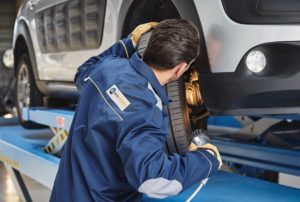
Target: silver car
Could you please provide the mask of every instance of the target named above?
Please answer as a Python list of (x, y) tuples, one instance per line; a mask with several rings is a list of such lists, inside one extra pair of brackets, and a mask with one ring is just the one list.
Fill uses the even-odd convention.
[[(192, 130), (206, 127), (206, 118), (208, 114), (227, 115), (250, 115), (300, 113), (300, 76), (299, 72), (300, 36), (300, 2), (293, 0), (182, 0), (30, 0), (23, 3), (19, 11), (15, 24), (13, 45), (14, 47), (15, 71), (17, 79), (16, 92), (16, 102), (21, 123), (27, 128), (38, 127), (35, 123), (23, 121), (21, 117), (23, 107), (43, 106), (53, 107), (70, 106), (76, 102), (77, 92), (73, 84), (74, 75), (78, 66), (90, 57), (99, 54), (119, 39), (127, 36), (139, 24), (150, 21), (159, 21), (169, 18), (185, 18), (194, 22), (198, 27), (202, 35), (201, 53), (194, 66), (183, 78), (166, 86), (166, 90), (172, 102), (169, 107), (170, 119), (170, 133), (166, 147), (171, 152), (183, 152), (190, 141), (190, 135)], [(145, 48), (148, 40), (142, 40), (139, 49)]]

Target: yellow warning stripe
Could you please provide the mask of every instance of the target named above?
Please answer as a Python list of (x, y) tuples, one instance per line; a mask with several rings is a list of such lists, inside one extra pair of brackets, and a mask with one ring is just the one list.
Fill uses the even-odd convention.
[(52, 130), (55, 134), (55, 137), (48, 143), (44, 149), (44, 151), (48, 153), (52, 153), (56, 151), (58, 147), (61, 147), (64, 143), (68, 135), (68, 131), (60, 128), (53, 127)]
[(45, 152), (50, 153), (52, 152), (52, 148), (49, 146), (48, 145), (45, 149)]
[(4, 162), (5, 163), (18, 170), (20, 169), (20, 165), (17, 161), (13, 160), (8, 157), (4, 155), (0, 154), (0, 161)]

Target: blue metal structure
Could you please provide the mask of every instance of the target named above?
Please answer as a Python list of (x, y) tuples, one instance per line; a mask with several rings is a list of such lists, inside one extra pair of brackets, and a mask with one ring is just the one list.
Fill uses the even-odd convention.
[[(2, 119), (0, 121), (0, 161), (4, 161), (5, 165), (11, 167), (13, 172), (20, 178), (19, 171), (39, 182), (47, 187), (52, 188), (59, 163), (59, 158), (53, 155), (44, 152), (44, 148), (53, 136), (50, 129), (36, 130), (26, 130), (19, 126), (16, 119)], [(281, 201), (300, 201), (300, 190), (287, 187), (264, 181), (222, 172), (208, 180), (207, 184), (199, 193), (193, 201), (242, 201)], [(300, 151), (275, 148), (255, 144), (243, 143), (226, 138), (218, 137), (214, 137), (212, 141), (219, 149), (222, 155), (223, 160), (270, 170), (300, 175)], [(75, 111), (69, 110), (62, 110), (37, 108), (35, 109), (25, 109), (24, 113), (24, 118), (35, 122), (53, 127), (61, 128), (65, 130), (69, 130)], [(223, 117), (223, 119), (213, 117), (209, 120), (209, 124), (234, 128), (239, 128), (243, 126), (232, 117)], [(177, 196), (166, 199), (165, 201), (185, 201), (197, 187), (197, 184), (188, 190), (182, 193)], [(159, 201), (161, 200), (150, 199), (145, 196), (144, 201)], [(25, 190), (24, 195), (28, 195)]]
[[(275, 148), (263, 145), (245, 143), (226, 138), (213, 137), (212, 141), (219, 149), (222, 155), (223, 160), (227, 161), (274, 171), (287, 173), (296, 175), (300, 175), (300, 150), (291, 150), (279, 148)], [(33, 109), (25, 109), (23, 118), (26, 120), (30, 120), (35, 122), (53, 127), (61, 127), (68, 130), (73, 119), (74, 111), (68, 110), (45, 109), (41, 108), (37, 108)], [(213, 117), (209, 118), (208, 123), (210, 125), (215, 125), (223, 127), (237, 128), (238, 129), (242, 127), (242, 124), (234, 118), (229, 116), (224, 117)]]
[[(290, 202), (300, 202), (300, 190), (256, 179), (223, 172), (221, 172), (216, 175), (210, 178), (207, 183), (196, 196), (192, 201), (217, 202), (241, 202), (239, 201), (247, 202), (251, 202), (255, 201), (260, 202), (279, 202), (283, 201)], [(185, 201), (192, 193), (198, 185), (195, 185), (188, 190), (176, 196), (164, 200), (162, 201), (172, 202)], [(157, 202), (163, 200), (152, 199), (145, 197), (144, 202)]]
[[(46, 154), (43, 150), (44, 146), (53, 135), (49, 129), (37, 130), (25, 130), (22, 126), (15, 124), (14, 126), (13, 124), (8, 126), (0, 126), (0, 160), (6, 164), (30, 177), (44, 185), (49, 188), (52, 188), (55, 177), (58, 167), (59, 162), (59, 158), (52, 155)], [(0, 119), (0, 122), (6, 122), (15, 123), (15, 119), (11, 120)], [(47, 172), (46, 176), (44, 171), (48, 171)]]
[[(1, 119), (0, 124), (5, 122), (10, 126), (0, 126), (0, 160), (6, 164), (23, 173), (50, 188), (52, 187), (59, 164), (59, 158), (43, 152), (43, 148), (51, 137), (50, 130), (26, 130), (19, 126), (14, 119), (10, 120)], [(283, 186), (268, 182), (251, 178), (236, 175), (223, 172), (221, 172), (215, 176), (210, 178), (207, 184), (194, 199), (194, 201), (223, 201), (225, 202), (244, 201), (299, 201), (300, 197), (300, 190)], [(176, 196), (163, 200), (166, 201), (183, 201), (187, 199), (196, 188), (197, 184), (188, 190)], [(152, 199), (145, 196), (143, 200), (149, 202), (156, 201), (162, 201), (160, 200)]]
[(208, 125), (222, 126), (236, 128), (241, 128), (242, 126), (242, 124), (234, 118), (231, 116), (223, 116), (221, 117), (209, 117), (208, 121)]
[(70, 127), (73, 119), (74, 113), (74, 111), (68, 109), (64, 110), (60, 109), (55, 109), (35, 108), (29, 109), (24, 107), (22, 115), (24, 120), (30, 120), (34, 122), (52, 127), (60, 127), (58, 128), (69, 130)]
[(295, 150), (279, 148), (255, 144), (242, 143), (240, 142), (228, 139), (214, 138), (212, 141), (213, 144), (217, 146), (221, 154), (224, 161), (232, 162), (250, 166), (274, 171), (287, 173), (295, 175), (300, 175), (300, 150)]

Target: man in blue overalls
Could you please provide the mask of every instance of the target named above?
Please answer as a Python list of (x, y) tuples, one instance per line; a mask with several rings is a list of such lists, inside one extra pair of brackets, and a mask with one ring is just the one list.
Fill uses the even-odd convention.
[[(130, 38), (123, 39), (98, 56), (91, 58), (78, 68), (75, 78), (75, 83), (79, 90), (80, 96), (74, 118), (64, 150), (52, 193), (50, 201), (74, 202), (101, 201), (142, 201), (142, 193), (155, 198), (164, 198), (175, 195), (215, 173), (221, 165), (221, 160), (217, 149), (212, 145), (207, 145), (200, 149), (181, 156), (177, 154), (169, 155), (165, 153), (164, 146), (168, 133), (168, 114), (166, 110), (169, 100), (162, 86), (171, 81), (178, 79), (195, 59), (199, 55), (200, 37), (197, 28), (187, 20), (174, 19), (163, 21), (157, 25), (157, 23), (149, 23), (141, 25), (134, 30)], [(134, 48), (143, 33), (147, 31), (153, 28), (149, 42), (142, 59)]]

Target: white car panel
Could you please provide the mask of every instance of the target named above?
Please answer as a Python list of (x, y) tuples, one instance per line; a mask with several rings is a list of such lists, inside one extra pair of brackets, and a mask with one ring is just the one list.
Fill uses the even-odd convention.
[(117, 39), (117, 33), (113, 30), (117, 30), (117, 24), (118, 16), (117, 14), (121, 7), (122, 1), (114, 0), (107, 1), (106, 6), (104, 29), (102, 41), (101, 46), (97, 49), (82, 50), (72, 51), (59, 52), (55, 53), (43, 53), (40, 48), (38, 44), (37, 38), (35, 21), (33, 12), (36, 12), (65, 1), (59, 0), (54, 1), (50, 5), (46, 0), (42, 0), (35, 8), (32, 13), (28, 13), (26, 18), (30, 20), (32, 30), (30, 30), (32, 38), (34, 49), (35, 49), (37, 66), (39, 77), (40, 80), (63, 81), (73, 81), (77, 68), (86, 60), (91, 57), (99, 54), (113, 44)]
[(206, 41), (212, 73), (229, 72), (234, 72), (242, 58), (246, 54), (248, 50), (260, 44), (281, 41), (300, 41), (300, 25), (252, 25), (240, 24), (233, 21), (226, 14), (221, 0), (194, 0), (199, 15)]

